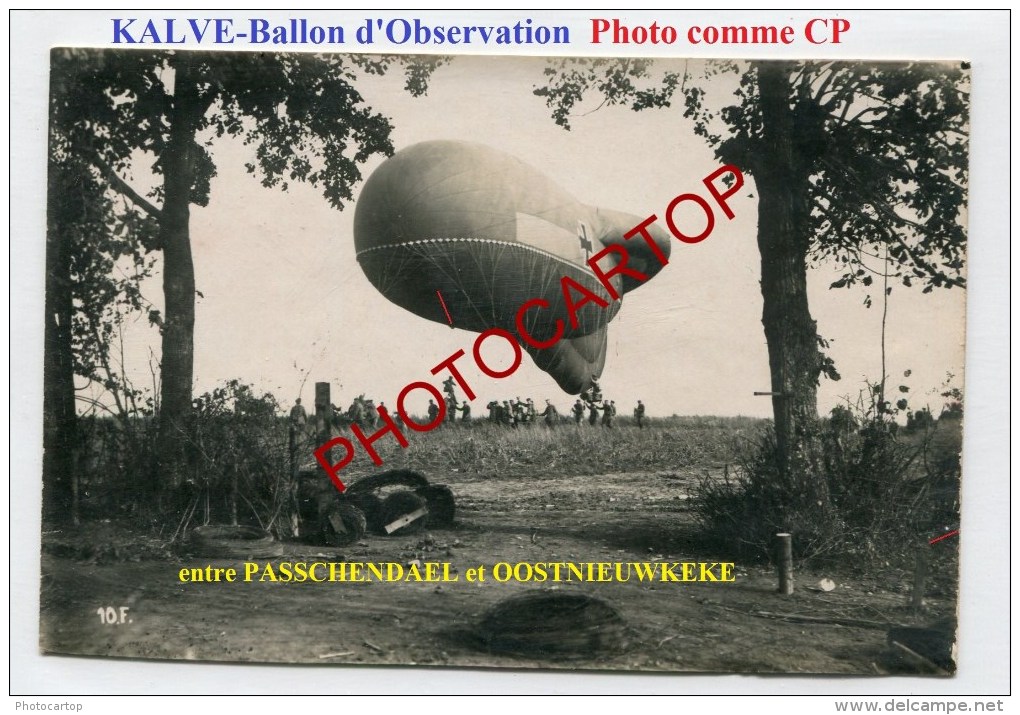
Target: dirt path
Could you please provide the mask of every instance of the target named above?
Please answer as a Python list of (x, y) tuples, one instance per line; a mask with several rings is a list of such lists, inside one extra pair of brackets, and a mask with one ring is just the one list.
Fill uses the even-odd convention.
[[(245, 583), (181, 584), (176, 577), (181, 566), (240, 566), (237, 562), (200, 560), (119, 562), (97, 565), (47, 553), (43, 558), (41, 641), (46, 652), (177, 659), (316, 663), (398, 664), (724, 672), (872, 674), (885, 646), (886, 631), (865, 622), (908, 621), (904, 584), (880, 579), (837, 579), (837, 589), (828, 593), (802, 588), (786, 599), (775, 594), (775, 579), (769, 569), (737, 567), (734, 583), (560, 583), (558, 589), (595, 595), (615, 607), (625, 619), (627, 647), (620, 651), (568, 659), (532, 659), (491, 654), (479, 647), (471, 631), (487, 608), (505, 598), (550, 584), (468, 583), (463, 576), (468, 568), (500, 562), (713, 560), (710, 554), (693, 554), (682, 476), (660, 473), (548, 478), (539, 480), (483, 481), (452, 475), (447, 481), (459, 496), (456, 527), (403, 538), (368, 537), (358, 545), (340, 550), (289, 543), (281, 560), (408, 561), (413, 558), (450, 562), (462, 579), (455, 583)], [(130, 623), (104, 626), (96, 609), (127, 606)], [(839, 621), (852, 624), (788, 622), (760, 612)], [(801, 586), (813, 584), (824, 574), (799, 573)]]

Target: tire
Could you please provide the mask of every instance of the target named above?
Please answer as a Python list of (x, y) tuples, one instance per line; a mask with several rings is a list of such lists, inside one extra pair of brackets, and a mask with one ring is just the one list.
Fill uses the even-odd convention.
[(189, 539), (189, 551), (192, 555), (213, 558), (232, 558), (245, 559), (277, 557), (283, 555), (283, 545), (279, 542), (267, 531), (255, 527), (220, 525), (199, 526), (191, 531)]
[(416, 493), (426, 501), (429, 512), (425, 519), (425, 526), (436, 528), (450, 527), (453, 523), (455, 516), (455, 500), (452, 490), (446, 485), (430, 485), (416, 490)]
[(367, 528), (365, 515), (361, 510), (349, 503), (336, 503), (332, 508), (325, 511), (320, 518), (322, 539), (324, 543), (334, 546), (345, 546), (356, 542), (364, 537)]
[(360, 479), (347, 487), (344, 493), (347, 497), (359, 496), (388, 486), (403, 486), (413, 489), (429, 486), (429, 482), (424, 476), (411, 470), (398, 469), (385, 472)]
[(381, 512), (382, 533), (392, 536), (399, 536), (418, 532), (424, 527), (426, 514), (390, 532), (386, 532), (386, 527), (402, 517), (412, 514), (422, 509), (427, 509), (425, 499), (410, 491), (399, 491), (391, 494), (382, 501)]
[(360, 510), (365, 516), (368, 533), (380, 534), (384, 534), (382, 516), (382, 499), (377, 495), (370, 493), (361, 493), (345, 499), (345, 501)]

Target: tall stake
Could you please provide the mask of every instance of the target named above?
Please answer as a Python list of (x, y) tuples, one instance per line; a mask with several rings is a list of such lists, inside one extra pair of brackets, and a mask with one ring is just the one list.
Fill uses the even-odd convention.
[(793, 563), (792, 554), (792, 535), (788, 533), (776, 533), (777, 563), (779, 582), (778, 592), (782, 595), (791, 595), (794, 590)]

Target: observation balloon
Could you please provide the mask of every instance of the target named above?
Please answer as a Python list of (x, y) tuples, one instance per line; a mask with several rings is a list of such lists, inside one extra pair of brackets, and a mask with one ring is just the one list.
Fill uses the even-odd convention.
[[(366, 181), (355, 209), (354, 234), (357, 259), (369, 280), (388, 300), (423, 318), (444, 324), (450, 323), (436, 292), (441, 292), (454, 326), (480, 333), (495, 326), (513, 333), (538, 366), (550, 374), (567, 394), (578, 394), (602, 373), (606, 358), (607, 327), (620, 308), (623, 294), (643, 283), (625, 275), (614, 275), (607, 281), (621, 299), (614, 299), (586, 261), (612, 243), (626, 247), (627, 267), (651, 277), (663, 267), (649, 243), (639, 235), (625, 242), (623, 236), (643, 221), (640, 217), (585, 205), (537, 170), (509, 155), (479, 144), (455, 141), (431, 141), (410, 146), (384, 161)], [(523, 303), (537, 299), (544, 300), (522, 314), (522, 328), (536, 341), (551, 342), (561, 328), (563, 336), (550, 347), (538, 349), (521, 338), (517, 317)], [(669, 256), (670, 243), (665, 233), (653, 225), (646, 228), (662, 256)], [(579, 290), (566, 297), (565, 277), (601, 299), (602, 304), (585, 298)], [(612, 252), (597, 263), (605, 275), (618, 265), (618, 255)]]

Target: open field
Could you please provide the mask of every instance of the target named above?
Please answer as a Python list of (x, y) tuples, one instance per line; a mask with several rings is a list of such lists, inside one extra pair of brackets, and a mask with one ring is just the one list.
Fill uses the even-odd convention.
[[(179, 583), (177, 573), (183, 567), (239, 567), (242, 560), (207, 560), (173, 555), (156, 539), (133, 532), (123, 523), (92, 522), (76, 531), (43, 533), (41, 645), (46, 652), (127, 657), (335, 664), (412, 664), (436, 666), (520, 667), (667, 671), (874, 674), (885, 662), (887, 627), (916, 622), (909, 608), (913, 564), (902, 561), (820, 567), (798, 564), (796, 593), (779, 597), (773, 568), (767, 562), (737, 563), (732, 583), (611, 582), (607, 583), (468, 583), (467, 569), (504, 562), (629, 562), (730, 561), (699, 543), (688, 503), (694, 482), (734, 463), (733, 441), (755, 434), (757, 420), (677, 417), (644, 430), (625, 424), (612, 431), (585, 427), (502, 429), (482, 424), (411, 437), (410, 447), (384, 452), (385, 468), (410, 467), (454, 489), (458, 513), (453, 527), (397, 537), (369, 536), (349, 547), (324, 547), (289, 540), (279, 561), (447, 562), (460, 580), (444, 583)], [(548, 587), (598, 597), (616, 609), (625, 621), (622, 643), (581, 655), (519, 656), (488, 652), (476, 629), (486, 611), (509, 596)], [(922, 623), (956, 613), (957, 538), (931, 546), (931, 572)], [(128, 606), (131, 622), (104, 626), (96, 609)], [(836, 582), (834, 591), (810, 590), (823, 576)]]

